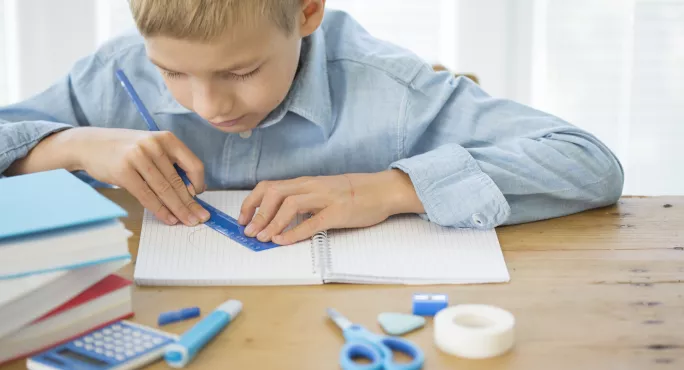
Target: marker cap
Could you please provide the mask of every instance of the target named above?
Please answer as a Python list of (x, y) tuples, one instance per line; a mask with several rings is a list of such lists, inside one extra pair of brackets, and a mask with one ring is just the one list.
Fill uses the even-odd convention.
[(158, 325), (162, 326), (171, 323), (184, 320), (191, 318), (197, 317), (200, 315), (200, 311), (199, 307), (191, 307), (178, 310), (162, 313), (158, 316)]

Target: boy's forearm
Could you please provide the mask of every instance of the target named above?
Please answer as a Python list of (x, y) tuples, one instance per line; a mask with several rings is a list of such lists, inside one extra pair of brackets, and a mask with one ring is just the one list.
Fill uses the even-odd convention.
[(5, 175), (12, 176), (63, 168), (69, 171), (74, 171), (79, 170), (77, 158), (77, 150), (74, 144), (73, 136), (74, 132), (77, 128), (59, 131), (51, 134), (44, 138), (29, 151), (27, 155), (13, 162), (5, 172)]

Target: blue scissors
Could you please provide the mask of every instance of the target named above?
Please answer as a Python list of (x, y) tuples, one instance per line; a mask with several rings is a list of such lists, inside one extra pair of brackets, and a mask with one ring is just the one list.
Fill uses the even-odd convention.
[[(347, 370), (418, 370), (422, 368), (424, 361), (424, 355), (421, 349), (411, 342), (399, 337), (380, 335), (372, 333), (360, 325), (353, 323), (330, 307), (327, 311), (329, 318), (341, 329), (346, 342), (341, 350), (339, 359), (342, 369)], [(404, 353), (411, 357), (411, 363), (398, 363), (394, 361), (393, 351)], [(372, 362), (369, 364), (359, 364), (354, 361), (359, 358), (364, 358)]]

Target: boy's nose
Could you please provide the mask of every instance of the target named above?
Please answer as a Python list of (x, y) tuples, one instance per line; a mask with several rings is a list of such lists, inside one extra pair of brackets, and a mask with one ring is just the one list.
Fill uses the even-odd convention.
[(206, 120), (213, 120), (217, 117), (228, 116), (232, 110), (232, 99), (230, 96), (226, 96), (204, 89), (204, 91), (199, 91), (193, 94), (193, 110), (199, 115)]

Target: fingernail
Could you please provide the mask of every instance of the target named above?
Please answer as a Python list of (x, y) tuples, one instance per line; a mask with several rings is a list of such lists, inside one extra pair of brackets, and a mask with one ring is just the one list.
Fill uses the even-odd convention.
[(187, 188), (192, 197), (195, 197), (196, 195), (196, 191), (195, 193), (194, 186), (191, 184), (187, 186)]
[(246, 222), (246, 216), (241, 213), (239, 216), (238, 221), (238, 223), (243, 224), (247, 223)]
[(170, 222), (173, 226), (174, 225), (178, 223), (178, 219), (173, 216), (169, 216), (168, 218), (169, 224)]
[(210, 214), (207, 210), (203, 209), (202, 208), (199, 212), (200, 215), (198, 216), (200, 217), (202, 221), (206, 221), (210, 218)]
[(257, 235), (257, 239), (259, 239), (261, 241), (265, 241), (267, 239), (267, 235), (266, 231), (262, 231)]
[(249, 224), (246, 228), (244, 233), (250, 236), (254, 233), (255, 229), (255, 226), (253, 224)]
[(199, 220), (195, 215), (191, 214), (189, 216), (189, 221), (193, 226), (198, 224), (199, 222)]

